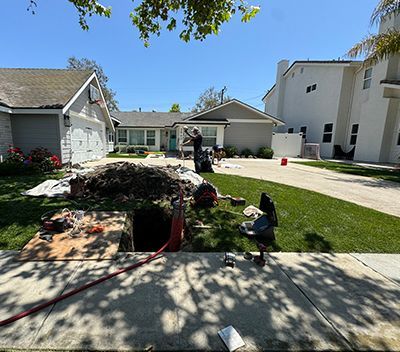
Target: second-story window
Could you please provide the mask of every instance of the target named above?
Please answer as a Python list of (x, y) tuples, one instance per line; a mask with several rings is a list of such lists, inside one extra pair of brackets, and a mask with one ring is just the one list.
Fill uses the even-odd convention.
[(311, 93), (312, 91), (316, 91), (317, 87), (317, 84), (312, 84), (314, 85), (307, 86), (306, 91), (306, 93)]
[(372, 68), (369, 68), (365, 70), (364, 77), (363, 86), (363, 90), (369, 89), (371, 87), (372, 77)]

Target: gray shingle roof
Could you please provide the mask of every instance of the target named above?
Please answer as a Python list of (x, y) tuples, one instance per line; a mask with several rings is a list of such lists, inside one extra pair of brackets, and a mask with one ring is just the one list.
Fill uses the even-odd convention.
[(0, 68), (0, 105), (6, 106), (12, 108), (63, 108), (90, 76), (94, 72), (88, 71), (57, 69), (18, 69)]
[(111, 112), (111, 115), (121, 121), (121, 124), (117, 127), (166, 127), (171, 126), (175, 123), (183, 120), (188, 117), (193, 115), (193, 113), (181, 113), (159, 112)]

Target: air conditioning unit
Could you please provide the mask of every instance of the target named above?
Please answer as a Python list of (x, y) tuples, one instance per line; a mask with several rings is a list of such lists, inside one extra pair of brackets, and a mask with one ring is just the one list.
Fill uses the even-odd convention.
[(320, 160), (320, 146), (319, 144), (305, 143), (304, 145), (302, 157), (308, 159)]

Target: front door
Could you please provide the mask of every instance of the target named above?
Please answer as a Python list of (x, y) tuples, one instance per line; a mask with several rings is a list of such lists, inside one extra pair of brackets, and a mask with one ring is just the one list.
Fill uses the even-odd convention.
[(170, 131), (169, 146), (169, 150), (172, 151), (176, 151), (176, 141), (177, 137), (176, 134), (176, 130), (172, 130)]

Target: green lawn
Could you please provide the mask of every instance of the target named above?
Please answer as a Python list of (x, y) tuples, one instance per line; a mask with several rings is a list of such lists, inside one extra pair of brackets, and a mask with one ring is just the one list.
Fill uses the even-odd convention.
[(109, 153), (108, 155), (107, 153), (107, 158), (126, 158), (139, 159), (143, 159), (147, 157), (147, 155), (143, 154), (132, 154), (114, 153)]
[[(274, 200), (279, 218), (279, 226), (276, 230), (277, 240), (274, 251), (337, 252), (363, 252), (400, 253), (400, 218), (391, 216), (350, 203), (313, 192), (270, 182), (234, 176), (207, 173), (206, 178), (215, 184), (221, 193), (244, 197), (248, 204), (258, 205), (261, 191), (269, 193)], [(140, 205), (136, 203), (119, 204), (112, 201), (100, 202), (88, 202), (78, 205), (72, 201), (40, 198), (21, 197), (20, 192), (34, 186), (47, 178), (35, 176), (22, 176), (20, 177), (0, 177), (0, 249), (20, 249), (35, 233), (39, 226), (40, 215), (50, 210), (64, 207), (85, 209), (89, 206), (99, 210), (132, 210)], [(233, 207), (226, 201), (221, 201), (218, 208), (200, 210), (188, 208), (187, 217), (190, 224), (197, 219), (208, 225), (212, 225), (212, 230), (195, 230), (192, 234), (191, 242), (194, 251), (235, 251), (256, 250), (255, 244), (238, 234), (237, 225), (246, 219), (241, 213), (244, 207)]]
[(295, 163), (315, 167), (326, 169), (342, 173), (357, 175), (376, 178), (394, 182), (400, 182), (400, 170), (395, 170), (395, 171), (383, 169), (376, 169), (363, 167), (355, 165), (334, 162), (322, 161), (308, 161), (306, 162), (293, 162)]

